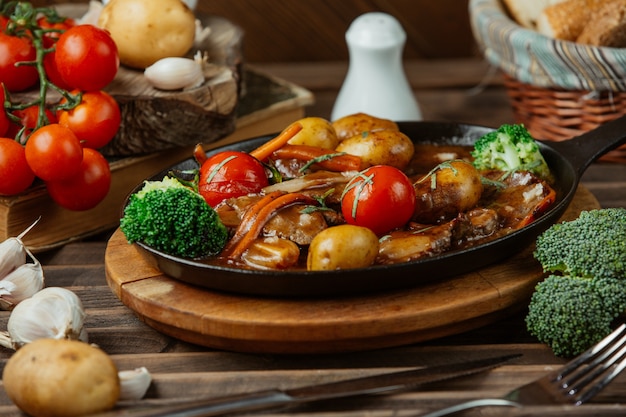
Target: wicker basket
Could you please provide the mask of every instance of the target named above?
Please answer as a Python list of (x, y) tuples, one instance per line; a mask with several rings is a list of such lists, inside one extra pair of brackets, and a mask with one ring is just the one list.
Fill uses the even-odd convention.
[[(523, 28), (512, 21), (499, 0), (470, 0), (470, 13), (474, 34), (487, 59), (504, 73), (504, 81), (517, 123), (523, 123), (535, 138), (546, 140), (561, 141), (577, 136), (602, 124), (626, 114), (626, 51), (613, 48), (601, 48), (550, 39), (534, 31)], [(626, 145), (601, 157), (603, 161), (626, 163)]]
[[(615, 92), (610, 91), (594, 92), (539, 87), (521, 82), (505, 74), (504, 82), (513, 110), (516, 122), (524, 124), (534, 138), (556, 141), (566, 140), (593, 129), (606, 122), (626, 114), (626, 92), (619, 91)], [(600, 160), (621, 163), (626, 162), (626, 146), (622, 146), (604, 155)]]

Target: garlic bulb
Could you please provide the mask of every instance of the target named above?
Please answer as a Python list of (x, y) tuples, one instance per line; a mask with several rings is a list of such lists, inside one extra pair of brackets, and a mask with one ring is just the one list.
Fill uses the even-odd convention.
[(145, 367), (141, 367), (133, 370), (127, 370), (118, 372), (120, 383), (120, 392), (119, 401), (132, 400), (139, 400), (143, 398), (147, 391), (151, 383), (152, 379), (151, 375)]
[(31, 297), (17, 304), (12, 311), (7, 324), (8, 334), (4, 334), (4, 340), (0, 340), (0, 345), (16, 349), (32, 341), (43, 338), (68, 339), (87, 341), (87, 334), (84, 328), (84, 322), (86, 315), (81, 302), (77, 295), (71, 291), (60, 287), (46, 287)]
[(25, 263), (21, 265), (6, 276), (0, 282), (0, 309), (5, 310), (9, 310), (13, 308), (22, 301), (31, 297), (44, 288), (44, 276), (42, 267), (37, 258), (31, 257), (35, 263)]
[(39, 219), (38, 219), (16, 237), (11, 237), (0, 243), (0, 280), (15, 269), (26, 262), (26, 249), (21, 239), (38, 223)]
[(144, 75), (150, 84), (159, 89), (166, 90), (177, 90), (181, 89), (186, 90), (200, 86), (205, 81), (204, 72), (204, 67), (207, 61), (207, 57), (198, 52), (193, 59), (178, 57), (171, 57), (160, 59), (148, 67), (144, 71)]

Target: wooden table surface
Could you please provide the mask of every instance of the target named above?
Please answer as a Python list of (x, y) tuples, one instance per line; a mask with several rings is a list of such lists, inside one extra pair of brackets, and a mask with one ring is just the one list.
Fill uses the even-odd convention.
[[(547, 347), (536, 342), (525, 330), (523, 311), (476, 330), (414, 345), (353, 353), (321, 355), (280, 355), (237, 353), (210, 349), (175, 340), (152, 329), (138, 319), (133, 312), (122, 304), (108, 287), (105, 279), (104, 252), (110, 232), (73, 244), (38, 255), (44, 266), (47, 286), (62, 286), (75, 291), (83, 302), (88, 315), (86, 324), (90, 340), (112, 356), (121, 370), (145, 366), (155, 378), (143, 402), (147, 404), (161, 404), (273, 388), (288, 388), (419, 366), (442, 364), (465, 359), (508, 353), (520, 353), (524, 356), (490, 372), (427, 386), (417, 390), (394, 395), (332, 401), (288, 410), (258, 413), (265, 416), (274, 415), (334, 417), (369, 416), (411, 416), (469, 399), (502, 395), (517, 386), (535, 379), (563, 363), (563, 359), (555, 357)], [(481, 60), (407, 62), (407, 72), (426, 119), (457, 121), (495, 126), (513, 119), (500, 78)], [(346, 70), (346, 63), (263, 64), (259, 69), (297, 83), (315, 93), (316, 103), (306, 110), (309, 115), (328, 117)], [(626, 414), (626, 375), (620, 377), (592, 403), (580, 407), (562, 406), (541, 406), (512, 409), (486, 408), (463, 415), (524, 416), (614, 416)], [(593, 193), (603, 207), (626, 207), (626, 164), (595, 163), (589, 168), (583, 179), (583, 185)], [(22, 416), (0, 388), (0, 416)], [(1, 367), (13, 352), (3, 348), (0, 352)], [(0, 325), (4, 329), (10, 313), (1, 312)]]

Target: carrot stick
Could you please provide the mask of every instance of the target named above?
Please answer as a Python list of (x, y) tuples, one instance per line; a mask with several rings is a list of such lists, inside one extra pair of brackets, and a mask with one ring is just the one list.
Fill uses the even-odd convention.
[(283, 159), (295, 159), (303, 161), (312, 161), (314, 165), (317, 165), (322, 168), (331, 171), (339, 172), (346, 171), (360, 171), (362, 162), (359, 156), (342, 153), (338, 153), (333, 150), (321, 148), (313, 146), (301, 145), (291, 145), (287, 144), (272, 153), (273, 156)]
[(257, 214), (251, 224), (243, 226), (246, 230), (239, 234), (239, 229), (242, 228), (243, 222), (234, 235), (242, 235), (238, 241), (233, 243), (232, 239), (222, 253), (222, 255), (231, 259), (238, 259), (259, 235), (267, 222), (281, 209), (287, 206), (297, 203), (317, 204), (317, 202), (313, 197), (298, 193), (288, 193), (280, 196), (274, 199), (257, 202), (257, 206), (263, 206), (258, 209)]
[(283, 146), (292, 138), (304, 127), (299, 123), (293, 123), (284, 130), (277, 136), (255, 149), (248, 153), (260, 161), (264, 161), (275, 151)]
[(248, 208), (242, 217), (242, 219), (233, 236), (229, 241), (221, 253), (229, 252), (232, 247), (239, 243), (250, 229), (252, 225), (256, 220), (262, 207), (285, 193), (281, 191), (275, 191), (266, 195)]

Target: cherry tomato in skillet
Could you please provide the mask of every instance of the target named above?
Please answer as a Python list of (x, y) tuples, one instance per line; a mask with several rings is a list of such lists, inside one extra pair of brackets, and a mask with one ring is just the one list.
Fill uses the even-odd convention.
[(5, 138), (0, 138), (0, 194), (7, 195), (15, 195), (25, 190), (31, 185), (35, 178), (34, 174), (30, 168), (26, 160), (24, 147), (13, 139)]
[(403, 172), (394, 167), (383, 165), (377, 165), (362, 171), (347, 184), (342, 197), (341, 205), (342, 213), (347, 223), (369, 228), (375, 233), (380, 236), (407, 223), (413, 215), (415, 204), (415, 191), (411, 182)]
[(83, 91), (101, 90), (115, 78), (119, 65), (119, 57), (116, 45), (108, 32), (92, 25), (77, 25), (65, 31), (59, 38), (56, 44), (55, 62), (58, 71), (65, 83), (73, 88)]
[(44, 181), (53, 181), (67, 179), (79, 172), (83, 156), (83, 150), (77, 137), (71, 130), (58, 124), (49, 124), (34, 131), (29, 138), (25, 146), (27, 162), (35, 174)]
[[(57, 112), (58, 123), (68, 128), (73, 131), (81, 142), (81, 146), (96, 149), (102, 147), (112, 140), (119, 128), (121, 121), (121, 115), (119, 107), (115, 99), (104, 91), (83, 92), (81, 103), (71, 110), (61, 110)], [(74, 95), (79, 91), (73, 91)]]
[(100, 203), (106, 196), (110, 188), (111, 182), (111, 176), (109, 164), (103, 156), (97, 150), (85, 148), (83, 158), (79, 171), (71, 177), (65, 180), (46, 182), (47, 190), (52, 199), (59, 205), (69, 210), (80, 211), (91, 209)]
[(247, 153), (235, 151), (224, 151), (209, 157), (201, 166), (199, 182), (199, 192), (212, 208), (225, 199), (260, 192), (262, 188), (268, 185), (268, 180), (263, 164)]
[(13, 36), (0, 32), (0, 83), (4, 83), (6, 90), (13, 92), (22, 91), (34, 86), (37, 82), (39, 77), (36, 67), (32, 65), (15, 65), (19, 62), (33, 62), (36, 58), (36, 49), (28, 38)]

